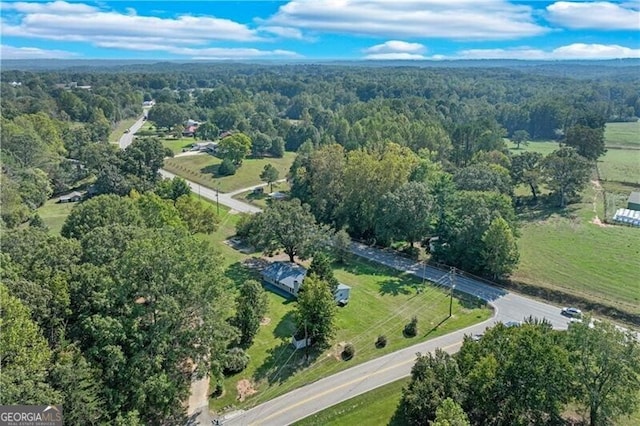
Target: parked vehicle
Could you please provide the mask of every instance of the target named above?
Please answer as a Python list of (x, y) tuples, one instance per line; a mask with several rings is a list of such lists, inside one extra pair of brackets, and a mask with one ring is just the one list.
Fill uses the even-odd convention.
[(571, 317), (580, 317), (582, 314), (581, 310), (577, 308), (571, 307), (564, 307), (561, 312), (563, 315)]

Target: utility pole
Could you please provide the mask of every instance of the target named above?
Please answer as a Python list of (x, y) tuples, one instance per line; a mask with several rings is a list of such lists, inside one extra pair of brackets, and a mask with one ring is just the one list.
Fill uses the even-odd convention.
[(217, 215), (219, 216), (220, 213), (219, 208), (219, 189), (220, 183), (218, 183), (216, 190), (216, 199)]
[(452, 315), (452, 310), (453, 294), (455, 287), (455, 273), (456, 275), (455, 267), (452, 267), (450, 271), (449, 277), (450, 281), (450, 298), (449, 315), (449, 319)]

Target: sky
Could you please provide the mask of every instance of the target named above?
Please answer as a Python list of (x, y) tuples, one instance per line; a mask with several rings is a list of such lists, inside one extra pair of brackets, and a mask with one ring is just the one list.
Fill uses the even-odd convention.
[(5, 59), (95, 59), (204, 60), (285, 60), (306, 61), (341, 60), (521, 59), (542, 60), (640, 58), (640, 0), (617, 1), (409, 0), (180, 1), (179, 1), (9, 1), (0, 3), (0, 58)]

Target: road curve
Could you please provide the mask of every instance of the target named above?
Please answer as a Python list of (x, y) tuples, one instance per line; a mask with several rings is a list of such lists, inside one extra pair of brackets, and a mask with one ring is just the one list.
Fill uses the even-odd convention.
[[(249, 410), (228, 414), (219, 419), (223, 425), (282, 425), (289, 424), (343, 401), (409, 375), (417, 353), (425, 353), (441, 348), (453, 353), (458, 350), (465, 334), (483, 333), (484, 329), (498, 322), (521, 321), (530, 316), (535, 318), (548, 320), (557, 329), (566, 329), (569, 321), (561, 315), (558, 307), (519, 295), (515, 294), (473, 278), (457, 274), (452, 282), (445, 278), (448, 272), (401, 256), (389, 250), (384, 250), (357, 243), (352, 243), (352, 252), (357, 255), (430, 281), (439, 281), (445, 288), (454, 283), (456, 290), (476, 296), (490, 303), (495, 310), (493, 319), (395, 352), (353, 367), (307, 385), (259, 405)], [(247, 188), (227, 194), (220, 193), (187, 180), (193, 192), (198, 193), (205, 198), (216, 202), (216, 195), (220, 203), (236, 211), (254, 213), (261, 211), (261, 209), (234, 199), (230, 196), (253, 188)], [(161, 169), (163, 177), (171, 178), (176, 176)]]

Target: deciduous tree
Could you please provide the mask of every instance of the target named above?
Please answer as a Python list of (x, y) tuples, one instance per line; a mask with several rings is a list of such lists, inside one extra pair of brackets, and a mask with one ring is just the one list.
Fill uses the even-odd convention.
[(486, 269), (492, 274), (495, 279), (511, 272), (517, 265), (519, 258), (519, 254), (514, 235), (507, 222), (501, 217), (497, 217), (491, 223), (489, 227), (482, 236), (483, 249), (482, 254)]
[(329, 256), (323, 252), (321, 251), (314, 254), (311, 264), (307, 272), (307, 277), (312, 275), (328, 284), (332, 294), (335, 294), (338, 287), (339, 283), (334, 274), (333, 269), (331, 266), (331, 260)]
[(220, 158), (232, 161), (236, 166), (240, 166), (243, 160), (251, 151), (251, 147), (252, 143), (250, 138), (243, 133), (236, 133), (223, 139), (218, 143), (217, 152)]
[(530, 151), (526, 151), (512, 158), (511, 174), (514, 184), (517, 185), (521, 184), (528, 185), (531, 191), (534, 201), (537, 200), (537, 196), (539, 192), (539, 186), (542, 180), (542, 168), (543, 156), (539, 153)]
[(335, 326), (336, 304), (328, 284), (315, 276), (307, 276), (304, 281), (303, 288), (304, 290), (299, 293), (297, 305), (295, 312), (295, 319), (299, 334), (304, 335), (305, 331), (312, 344), (319, 347), (326, 347), (333, 336), (335, 332)]
[(267, 312), (269, 303), (267, 295), (261, 284), (254, 280), (247, 280), (242, 284), (237, 300), (237, 304), (236, 313), (232, 324), (237, 327), (240, 332), (240, 345), (249, 346), (252, 342), (259, 329), (261, 320)]
[(543, 175), (545, 176), (547, 185), (557, 195), (559, 202), (559, 207), (565, 207), (568, 201), (584, 188), (589, 179), (591, 168), (590, 163), (583, 157), (578, 154), (573, 148), (568, 147), (564, 147), (546, 156), (543, 163)]
[(279, 177), (279, 171), (271, 164), (269, 163), (264, 166), (263, 170), (260, 175), (260, 179), (270, 185), (270, 192), (273, 192), (273, 183), (277, 181)]

